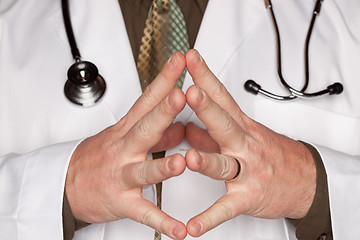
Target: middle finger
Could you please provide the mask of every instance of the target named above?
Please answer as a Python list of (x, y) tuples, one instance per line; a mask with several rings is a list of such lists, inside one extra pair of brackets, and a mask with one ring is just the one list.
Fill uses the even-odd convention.
[(124, 167), (120, 175), (124, 181), (121, 181), (126, 189), (145, 186), (155, 184), (175, 176), (177, 176), (183, 173), (186, 167), (185, 158), (180, 154), (177, 154), (163, 158), (145, 161), (138, 163), (133, 163), (129, 164)]

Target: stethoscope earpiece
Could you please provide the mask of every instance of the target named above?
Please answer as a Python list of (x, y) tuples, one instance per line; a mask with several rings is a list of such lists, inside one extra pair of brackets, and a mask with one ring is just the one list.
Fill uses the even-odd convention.
[(341, 83), (337, 82), (327, 87), (328, 90), (330, 95), (337, 94), (341, 94), (343, 91), (343, 85)]
[(95, 104), (103, 95), (105, 91), (106, 85), (104, 80), (101, 75), (99, 75), (97, 67), (93, 63), (85, 61), (78, 61), (72, 65), (69, 69), (67, 74), (68, 78), (65, 84), (64, 89), (65, 94), (68, 99), (75, 104), (80, 105), (85, 107), (89, 107)]
[(262, 87), (253, 80), (250, 79), (246, 81), (244, 85), (245, 90), (251, 93), (257, 95), (255, 94), (259, 94), (258, 93), (261, 88)]

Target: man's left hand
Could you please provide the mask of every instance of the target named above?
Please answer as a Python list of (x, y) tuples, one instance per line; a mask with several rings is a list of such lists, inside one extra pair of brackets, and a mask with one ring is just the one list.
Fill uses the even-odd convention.
[[(195, 84), (189, 88), (186, 94), (187, 102), (207, 128), (206, 130), (200, 128), (191, 123), (187, 125), (186, 136), (188, 141), (193, 147), (186, 155), (187, 168), (213, 178), (225, 181), (227, 193), (204, 212), (192, 218), (187, 224), (187, 230), (190, 235), (198, 237), (226, 221), (240, 215), (248, 215), (263, 218), (280, 218), (284, 217), (296, 219), (303, 218), (312, 204), (316, 188), (316, 170), (314, 161), (309, 150), (301, 143), (279, 134), (254, 121), (245, 115), (221, 82), (211, 72), (197, 51), (191, 49), (186, 55), (187, 68), (192, 77)], [(240, 174), (235, 178), (239, 169), (237, 160), (240, 164)]]

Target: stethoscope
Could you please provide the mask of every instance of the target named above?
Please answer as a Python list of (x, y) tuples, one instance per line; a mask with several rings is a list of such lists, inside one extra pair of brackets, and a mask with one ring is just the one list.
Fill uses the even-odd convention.
[(256, 94), (260, 93), (265, 96), (278, 100), (293, 100), (297, 98), (311, 98), (327, 94), (331, 95), (336, 94), (340, 94), (343, 90), (343, 86), (341, 83), (337, 82), (329, 86), (325, 89), (317, 92), (309, 93), (305, 92), (308, 86), (309, 82), (309, 69), (308, 52), (310, 39), (313, 28), (316, 18), (320, 11), (322, 2), (324, 0), (316, 0), (315, 6), (309, 28), (307, 33), (305, 47), (305, 82), (303, 87), (300, 91), (293, 88), (286, 82), (282, 74), (281, 57), (281, 53), (280, 36), (278, 27), (271, 2), (271, 0), (264, 0), (267, 9), (269, 10), (276, 35), (277, 49), (277, 70), (279, 78), (282, 84), (290, 93), (290, 95), (286, 96), (277, 95), (262, 89), (260, 85), (253, 80), (249, 80), (245, 82), (244, 86), (247, 91), (256, 95)]
[[(106, 87), (105, 81), (99, 73), (97, 68), (93, 63), (86, 61), (82, 61), (80, 53), (78, 49), (74, 35), (69, 12), (68, 0), (61, 0), (62, 4), (62, 9), (65, 27), (69, 43), (71, 48), (71, 52), (75, 62), (69, 69), (67, 73), (68, 79), (65, 84), (64, 89), (65, 95), (71, 102), (85, 107), (94, 105), (104, 94)], [(280, 35), (275, 16), (272, 7), (271, 0), (264, 0), (267, 9), (269, 9), (276, 35), (277, 49), (277, 69), (278, 75), (283, 86), (290, 91), (290, 95), (286, 96), (282, 96), (271, 93), (261, 88), (262, 87), (253, 80), (249, 80), (245, 82), (244, 86), (247, 91), (254, 94), (260, 93), (265, 96), (278, 100), (292, 100), (298, 98), (310, 98), (320, 96), (326, 94), (332, 95), (335, 94), (340, 94), (343, 90), (343, 85), (337, 82), (320, 91), (312, 93), (305, 92), (309, 83), (309, 68), (308, 53), (310, 38), (316, 18), (320, 11), (322, 2), (324, 0), (316, 0), (315, 6), (306, 38), (305, 49), (305, 82), (303, 87), (300, 91), (293, 88), (286, 82), (282, 74), (281, 59), (281, 54)]]
[(101, 99), (106, 89), (105, 81), (99, 73), (97, 67), (93, 63), (86, 61), (82, 61), (80, 53), (77, 47), (76, 41), (74, 35), (69, 12), (68, 0), (61, 0), (64, 23), (69, 43), (71, 48), (71, 52), (75, 62), (68, 70), (67, 75), (68, 79), (65, 84), (64, 88), (65, 96), (72, 102), (78, 105), (86, 107), (92, 106)]

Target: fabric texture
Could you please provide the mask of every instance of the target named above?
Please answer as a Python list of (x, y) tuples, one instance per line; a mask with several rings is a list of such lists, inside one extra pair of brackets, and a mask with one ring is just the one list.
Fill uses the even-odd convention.
[[(150, 8), (146, 22), (140, 47), (139, 55), (137, 63), (137, 68), (143, 92), (146, 88), (158, 74), (165, 63), (175, 51), (180, 51), (185, 54), (189, 48), (188, 37), (184, 17), (179, 7), (174, 0), (154, 0)], [(181, 89), (185, 75), (185, 71), (178, 81), (177, 86)]]

